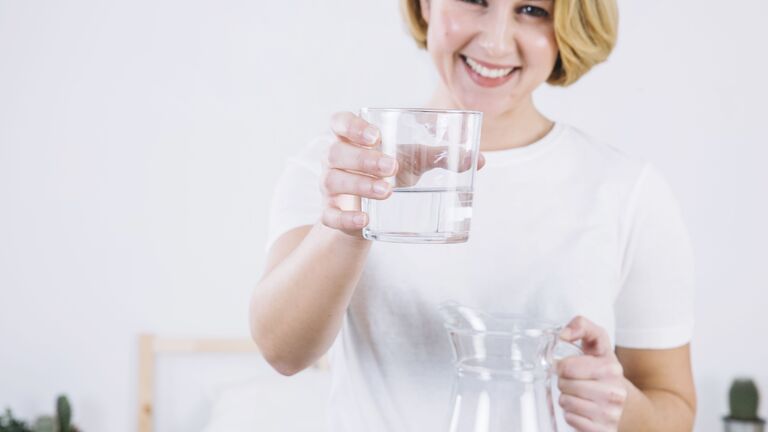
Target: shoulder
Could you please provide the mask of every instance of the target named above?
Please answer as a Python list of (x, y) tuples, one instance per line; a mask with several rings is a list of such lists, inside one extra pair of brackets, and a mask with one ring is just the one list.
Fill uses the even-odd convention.
[(563, 141), (562, 152), (582, 169), (582, 173), (588, 173), (600, 182), (616, 182), (636, 185), (650, 172), (655, 170), (649, 162), (639, 157), (632, 155), (621, 149), (618, 145), (599, 139), (576, 127), (566, 124), (562, 124), (563, 131), (562, 136)]
[(317, 160), (317, 158), (321, 157), (328, 148), (336, 139), (335, 135), (330, 132), (319, 134), (308, 141), (297, 153), (294, 157), (300, 158)]
[(316, 135), (304, 144), (296, 151), (288, 157), (287, 162), (290, 165), (297, 165), (318, 173), (320, 170), (320, 162), (328, 150), (329, 147), (335, 142), (336, 138), (332, 132), (325, 133)]
[[(618, 202), (622, 203), (621, 219), (629, 226), (643, 226), (662, 225), (669, 229), (674, 225), (679, 232), (684, 232), (682, 212), (676, 196), (667, 178), (652, 162), (630, 154), (617, 146), (598, 139), (572, 126), (567, 126), (564, 134), (568, 140), (564, 151), (571, 153), (569, 157), (577, 161), (579, 179), (596, 186), (599, 194), (619, 196)], [(677, 234), (669, 232), (667, 238)]]
[(597, 170), (602, 170), (606, 177), (618, 181), (625, 182), (631, 185), (635, 194), (644, 194), (654, 196), (663, 195), (671, 197), (672, 193), (671, 188), (665, 176), (652, 162), (630, 154), (610, 143), (599, 140), (574, 127), (566, 126), (573, 148), (580, 152), (582, 157)]

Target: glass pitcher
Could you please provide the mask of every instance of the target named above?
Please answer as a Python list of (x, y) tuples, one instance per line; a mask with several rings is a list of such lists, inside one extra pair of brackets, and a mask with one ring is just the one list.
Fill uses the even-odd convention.
[(558, 432), (552, 396), (551, 378), (554, 374), (554, 362), (567, 356), (584, 354), (579, 347), (559, 339), (561, 325), (525, 316), (489, 314), (454, 302), (442, 303), (439, 309), (450, 337), (455, 357), (455, 376), (448, 430), (454, 432)]

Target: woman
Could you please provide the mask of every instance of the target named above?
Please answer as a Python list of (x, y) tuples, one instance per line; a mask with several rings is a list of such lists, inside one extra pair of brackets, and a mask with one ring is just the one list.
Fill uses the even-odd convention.
[(273, 368), (288, 376), (305, 368), (330, 349), (334, 376), (331, 397), (332, 431), (438, 431), (445, 414), (452, 357), (435, 305), (448, 298), (486, 310), (528, 314), (568, 323), (560, 338), (581, 343), (586, 355), (565, 359), (557, 365), (559, 401), (566, 423), (580, 431), (691, 431), (696, 405), (688, 350), (692, 332), (692, 255), (678, 206), (666, 183), (651, 166), (595, 141), (574, 128), (548, 119), (533, 105), (532, 92), (544, 82), (567, 87), (608, 56), (616, 41), (617, 15), (614, 0), (402, 0), (404, 13), (415, 40), (430, 53), (441, 79), (428, 107), (483, 110), (484, 118), (471, 241), (457, 245), (408, 245), (367, 241), (360, 236), (368, 216), (360, 210), (360, 196), (386, 200), (392, 192), (382, 178), (398, 174), (398, 162), (374, 150), (380, 132), (351, 113), (337, 113), (330, 122), (333, 135), (315, 140), (301, 156), (291, 159), (273, 200), (267, 266), (251, 300), (252, 336)]

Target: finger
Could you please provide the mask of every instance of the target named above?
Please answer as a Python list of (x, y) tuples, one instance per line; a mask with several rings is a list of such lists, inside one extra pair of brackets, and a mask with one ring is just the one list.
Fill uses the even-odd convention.
[(569, 357), (557, 361), (556, 370), (559, 377), (571, 379), (581, 379), (586, 380), (593, 379), (617, 379), (623, 376), (623, 369), (620, 363), (613, 358), (605, 357), (596, 357), (589, 355)]
[[(473, 153), (470, 151), (461, 150), (461, 159), (456, 171), (460, 173), (464, 172), (472, 168), (472, 163)], [(480, 153), (478, 153), (477, 162), (477, 169), (479, 169), (485, 165), (485, 157)], [(441, 166), (442, 168), (446, 168), (446, 166)]]
[(366, 213), (355, 211), (343, 211), (335, 207), (329, 207), (324, 209), (321, 220), (323, 224), (331, 228), (343, 230), (351, 234), (361, 229), (367, 225), (368, 221)]
[(356, 171), (376, 176), (391, 176), (395, 174), (397, 166), (397, 161), (393, 158), (375, 150), (365, 149), (343, 142), (336, 141), (329, 149), (327, 159), (329, 168), (333, 168)]
[(564, 413), (564, 418), (567, 424), (568, 424), (580, 432), (607, 432), (607, 429), (602, 428), (591, 420), (577, 414), (571, 413)]
[(331, 119), (331, 129), (337, 136), (349, 142), (369, 147), (373, 146), (378, 142), (380, 135), (378, 128), (350, 112), (339, 112), (334, 114)]
[(592, 401), (565, 394), (560, 394), (559, 403), (564, 412), (576, 414), (592, 421), (599, 421), (602, 417), (602, 409), (598, 404)]
[(561, 393), (597, 402), (605, 402), (614, 405), (623, 405), (626, 400), (627, 394), (626, 388), (616, 384), (590, 380), (575, 380), (562, 378), (558, 380), (557, 385)]
[(462, 151), (462, 158), (458, 168), (458, 172), (464, 172), (472, 168), (472, 159), (473, 155), (471, 151)]
[(344, 194), (354, 195), (364, 197), (375, 199), (384, 199), (390, 196), (392, 192), (390, 184), (384, 181), (360, 174), (356, 174), (337, 169), (331, 169), (326, 172), (322, 183), (323, 191), (326, 195), (333, 196)]
[(585, 354), (599, 356), (603, 356), (611, 352), (611, 346), (610, 339), (606, 331), (601, 327), (582, 316), (577, 316), (561, 331), (560, 338), (569, 342), (573, 342), (577, 340), (582, 340), (582, 349)]
[(460, 173), (464, 172), (472, 168), (472, 152), (462, 149), (453, 151), (447, 146), (435, 146), (413, 145), (410, 151), (413, 155), (409, 158), (415, 161), (414, 165), (418, 168), (420, 174), (435, 168), (441, 168)]
[[(400, 146), (398, 146), (397, 159), (396, 187), (406, 187), (411, 186), (417, 183), (422, 175), (422, 171), (420, 158), (414, 158), (415, 152), (408, 150), (402, 152)], [(405, 149), (410, 149), (409, 147), (405, 147)]]
[[(398, 164), (397, 173), (397, 186), (409, 186), (415, 184), (423, 174), (433, 169), (440, 168), (460, 173), (469, 170), (472, 166), (472, 153), (468, 151), (451, 151), (448, 146), (430, 146), (419, 144), (398, 144), (397, 149), (397, 160)], [(483, 165), (485, 161), (483, 156), (482, 161)], [(478, 161), (482, 160), (478, 157)]]

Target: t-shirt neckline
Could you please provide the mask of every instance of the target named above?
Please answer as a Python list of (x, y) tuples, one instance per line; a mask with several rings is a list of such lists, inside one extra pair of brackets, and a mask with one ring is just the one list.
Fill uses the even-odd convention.
[(528, 145), (520, 147), (502, 150), (486, 151), (481, 151), (485, 158), (487, 166), (501, 166), (528, 160), (539, 155), (552, 147), (558, 140), (565, 128), (563, 124), (556, 121), (550, 131), (544, 136), (538, 140)]

